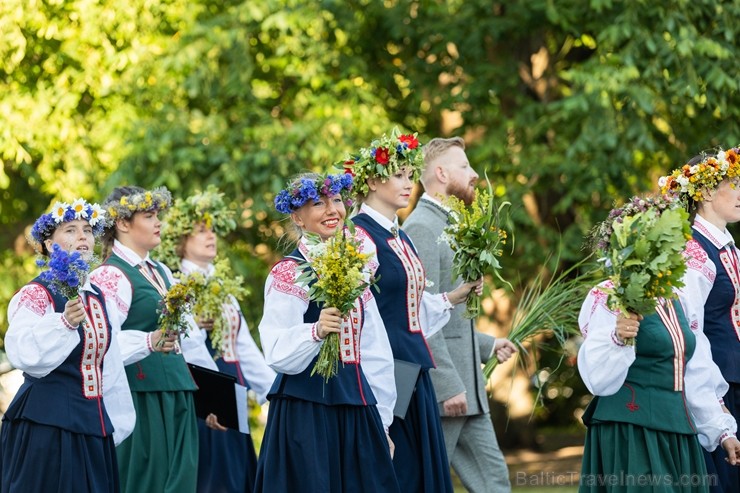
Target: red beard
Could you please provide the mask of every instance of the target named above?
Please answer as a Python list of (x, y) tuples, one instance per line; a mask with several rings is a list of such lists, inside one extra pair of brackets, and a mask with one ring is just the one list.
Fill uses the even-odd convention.
[(468, 184), (464, 185), (456, 181), (452, 181), (447, 184), (446, 193), (449, 195), (454, 196), (463, 201), (466, 206), (470, 206), (474, 200), (475, 194), (475, 189)]

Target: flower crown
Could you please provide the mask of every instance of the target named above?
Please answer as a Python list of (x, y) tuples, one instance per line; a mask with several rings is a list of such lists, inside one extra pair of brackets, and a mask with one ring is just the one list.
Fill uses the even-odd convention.
[(289, 214), (303, 206), (308, 200), (317, 200), (320, 195), (329, 196), (340, 194), (346, 203), (349, 199), (348, 194), (352, 189), (354, 180), (350, 174), (333, 175), (319, 176), (318, 178), (304, 177), (295, 180), (288, 184), (287, 188), (280, 191), (277, 195), (274, 200), (275, 207), (278, 212), (285, 214)]
[(78, 198), (70, 204), (63, 202), (56, 202), (52, 207), (51, 211), (39, 217), (35, 222), (31, 230), (31, 235), (34, 240), (40, 244), (51, 236), (56, 229), (63, 223), (79, 219), (85, 220), (92, 226), (94, 235), (99, 236), (103, 231), (106, 225), (105, 211), (99, 204), (91, 204), (87, 202), (82, 198)]
[(614, 230), (614, 224), (623, 222), (625, 218), (654, 209), (660, 215), (666, 210), (678, 208), (682, 208), (682, 202), (672, 195), (660, 195), (662, 196), (633, 197), (626, 203), (620, 207), (613, 208), (609, 213), (606, 219), (595, 227), (590, 235), (592, 246), (597, 250), (602, 252), (607, 250)]
[(105, 207), (111, 220), (124, 219), (130, 218), (137, 212), (144, 212), (156, 210), (163, 210), (169, 207), (172, 202), (172, 196), (166, 187), (159, 187), (149, 191), (141, 192), (121, 197), (118, 201), (112, 201), (104, 204)]
[(657, 181), (662, 193), (675, 195), (685, 202), (689, 199), (699, 202), (703, 200), (706, 191), (715, 189), (724, 178), (732, 179), (740, 176), (740, 150), (736, 147), (726, 151), (720, 150), (715, 154), (705, 155), (699, 163), (692, 165), (687, 164), (673, 171), (670, 175), (662, 177)]
[(179, 258), (176, 252), (177, 247), (182, 237), (191, 234), (194, 230), (197, 224), (202, 223), (207, 227), (213, 230), (216, 235), (221, 236), (233, 231), (237, 225), (235, 218), (236, 212), (234, 208), (230, 208), (224, 201), (223, 194), (218, 192), (216, 187), (211, 185), (205, 191), (197, 193), (184, 200), (177, 198), (162, 221), (161, 234), (162, 241), (157, 249), (158, 253), (157, 258), (164, 261), (166, 265), (173, 267), (179, 264)]
[(336, 167), (355, 177), (355, 193), (366, 197), (369, 190), (366, 179), (378, 177), (385, 181), (397, 172), (402, 167), (406, 166), (413, 170), (413, 181), (418, 180), (423, 166), (422, 146), (417, 139), (417, 133), (411, 134), (401, 134), (398, 128), (394, 127), (389, 137), (385, 134), (379, 139), (373, 140), (369, 147), (359, 149), (358, 156), (337, 163)]

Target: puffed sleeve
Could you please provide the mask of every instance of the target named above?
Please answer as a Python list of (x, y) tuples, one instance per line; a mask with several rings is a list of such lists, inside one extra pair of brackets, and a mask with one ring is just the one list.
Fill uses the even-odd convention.
[(724, 412), (716, 395), (716, 386), (714, 382), (707, 380), (706, 376), (711, 372), (706, 368), (707, 362), (714, 365), (711, 359), (699, 358), (692, 357), (687, 363), (685, 377), (685, 393), (688, 407), (694, 418), (698, 433), (699, 443), (711, 453), (718, 446), (722, 437), (736, 434), (737, 424), (732, 415)]
[(135, 426), (136, 414), (119, 346), (117, 336), (120, 331), (120, 326), (111, 321), (111, 342), (103, 362), (103, 398), (107, 412), (114, 428), (113, 439), (117, 446), (131, 434)]
[(251, 335), (249, 328), (237, 301), (232, 298), (231, 302), (239, 312), (240, 318), (240, 327), (236, 341), (236, 353), (241, 371), (250, 388), (256, 393), (258, 402), (262, 404), (266, 402), (266, 398), (269, 391), (276, 376), (276, 372), (268, 366), (263, 355)]
[[(90, 276), (91, 282), (101, 289), (105, 298), (109, 316), (112, 312), (116, 312), (121, 326), (127, 318), (131, 304), (133, 292), (132, 285), (124, 273), (117, 267), (104, 264), (93, 270)], [(132, 364), (137, 362), (151, 354), (148, 332), (133, 330), (121, 330), (118, 334), (118, 342), (124, 365)]]
[(609, 284), (603, 283), (590, 291), (583, 304), (579, 316), (579, 324), (584, 340), (578, 354), (578, 367), (580, 375), (590, 392), (595, 395), (607, 396), (616, 393), (622, 386), (626, 378), (629, 368), (635, 359), (634, 346), (625, 345), (619, 341), (616, 335), (617, 314), (609, 309), (606, 304), (607, 295), (598, 288)]
[(62, 313), (55, 312), (51, 297), (44, 287), (35, 283), (29, 283), (13, 296), (8, 307), (8, 319), (9, 325), (4, 341), (6, 353), (11, 364), (16, 368), (36, 378), (44, 377), (57, 368), (81, 341), (76, 327), (72, 327), (64, 318)]
[(387, 431), (393, 420), (393, 410), (397, 396), (395, 384), (393, 355), (388, 336), (375, 300), (370, 291), (366, 290), (363, 296), (365, 303), (365, 318), (360, 341), (361, 349), (361, 367), (377, 401), (377, 407), (384, 426)]
[(309, 303), (308, 292), (295, 284), (297, 263), (291, 259), (280, 262), (273, 267), (266, 281), (265, 289), (263, 317), (259, 325), (259, 330), (266, 362), (275, 371), (287, 374), (297, 374), (306, 369), (318, 352), (323, 341), (318, 337), (316, 323), (304, 323), (303, 318)]
[(438, 332), (449, 322), (453, 306), (449, 301), (446, 293), (434, 294), (425, 290), (422, 294), (421, 300), (420, 319), (420, 323), (424, 337), (430, 337)]
[(692, 359), (697, 372), (701, 372), (700, 378), (713, 383), (715, 396), (719, 402), (730, 388), (712, 358), (711, 345), (703, 331), (704, 321), (704, 306), (708, 298), (716, 277), (716, 267), (701, 246), (696, 240), (689, 240), (683, 255), (688, 265), (683, 280), (685, 286), (677, 291), (691, 329), (696, 339), (696, 348)]

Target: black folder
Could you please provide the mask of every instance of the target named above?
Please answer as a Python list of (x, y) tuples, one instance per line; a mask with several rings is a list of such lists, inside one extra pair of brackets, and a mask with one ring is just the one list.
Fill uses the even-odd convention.
[(194, 394), (195, 407), (197, 416), (204, 419), (211, 413), (217, 416), (219, 424), (249, 434), (247, 406), (246, 388), (238, 384), (236, 378), (230, 375), (189, 363), (187, 364), (198, 389)]
[(404, 419), (406, 415), (410, 402), (416, 386), (421, 369), (421, 365), (394, 358), (394, 371), (397, 395), (397, 399), (394, 408), (394, 416)]

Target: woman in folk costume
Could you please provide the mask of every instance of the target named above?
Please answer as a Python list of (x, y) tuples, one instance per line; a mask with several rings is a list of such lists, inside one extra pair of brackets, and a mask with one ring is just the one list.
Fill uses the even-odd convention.
[[(690, 212), (695, 212), (693, 223), (693, 240), (689, 241), (686, 251), (688, 270), (682, 296), (692, 328), (704, 334), (712, 349), (704, 353), (715, 362), (721, 373), (711, 379), (717, 383), (716, 398), (736, 420), (740, 419), (740, 254), (726, 225), (740, 221), (740, 149), (734, 148), (726, 151), (717, 151), (696, 156), (685, 165), (659, 181), (662, 191), (676, 196), (682, 200)], [(705, 453), (709, 474), (716, 474), (720, 481), (710, 489), (714, 493), (732, 493), (740, 491), (740, 469), (729, 464), (724, 450), (717, 448), (713, 453)]]
[[(733, 464), (740, 461), (740, 443), (735, 437), (737, 426), (732, 416), (724, 412), (715, 395), (716, 383), (712, 381), (716, 371), (710, 359), (702, 356), (702, 340), (692, 331), (680, 300), (658, 298), (654, 312), (650, 314), (623, 313), (610, 307), (608, 300), (614, 286), (607, 280), (589, 292), (579, 315), (579, 325), (585, 340), (578, 353), (578, 368), (584, 383), (595, 396), (584, 414), (583, 421), (588, 426), (582, 466), (580, 492), (707, 492), (715, 479), (707, 474), (702, 450), (724, 449), (732, 458)], [(623, 222), (640, 211), (633, 202), (610, 212), (609, 221)], [(649, 207), (663, 207), (661, 201), (653, 201)], [(649, 202), (642, 200), (640, 208)]]
[[(372, 293), (367, 289), (356, 300), (349, 316), (343, 317), (336, 307), (321, 306), (309, 296), (309, 288), (298, 281), (299, 271), (312, 263), (314, 250), (306, 236), (308, 232), (325, 241), (341, 228), (346, 214), (344, 200), (352, 184), (351, 176), (306, 174), (294, 179), (275, 199), (276, 210), (289, 216), (300, 235), (296, 249), (272, 268), (265, 285), (264, 313), (259, 328), (266, 360), (278, 374), (269, 394), (269, 413), (259, 460), (255, 492), (278, 493), (399, 492), (391, 461), (393, 445), (387, 434), (396, 397), (391, 349)], [(331, 333), (339, 333), (341, 361), (336, 375), (325, 380), (324, 376), (311, 373), (324, 340)]]
[(164, 187), (148, 191), (138, 187), (127, 186), (115, 188), (103, 204), (110, 222), (103, 239), (104, 263), (91, 273), (91, 278), (116, 305), (121, 326), (118, 338), (137, 415), (136, 425), (131, 436), (117, 447), (122, 492), (195, 492), (197, 474), (198, 440), (193, 394), (196, 388), (180, 349), (188, 350), (192, 362), (215, 370), (216, 366), (205, 348), (205, 335), (191, 319), (187, 336), (180, 339), (173, 333), (164, 334), (159, 327), (159, 305), (173, 281), (172, 274), (166, 266), (151, 259), (148, 253), (160, 243), (160, 222), (158, 214), (171, 204), (171, 195)]
[(426, 281), (423, 266), (408, 236), (398, 228), (397, 210), (408, 206), (413, 184), (418, 180), (423, 164), (421, 147), (415, 135), (402, 135), (395, 128), (390, 136), (384, 136), (359, 152), (359, 157), (343, 163), (347, 172), (354, 175), (355, 185), (354, 192), (362, 203), (358, 214), (352, 219), (368, 248), (377, 250), (378, 263), (373, 266), (380, 290), (376, 297), (393, 352), (394, 358), (420, 365), (421, 370), (405, 419), (395, 419), (390, 429), (390, 435), (395, 444), (394, 468), (402, 491), (427, 492), (452, 492), (451, 480), (436, 396), (428, 372), (435, 364), (425, 338), (440, 330), (449, 320), (451, 307), (464, 301), (471, 290), (482, 291), (482, 282), (466, 283), (448, 293), (432, 294), (424, 291)]
[[(212, 188), (184, 199), (176, 199), (174, 204), (167, 212), (162, 225), (162, 242), (157, 251), (157, 257), (185, 276), (193, 274), (209, 286), (220, 285), (219, 319), (205, 319), (195, 311), (196, 321), (209, 334), (206, 345), (220, 371), (236, 377), (238, 383), (254, 391), (260, 404), (266, 402), (267, 393), (275, 378), (275, 372), (266, 364), (264, 357), (251, 336), (249, 328), (236, 298), (228, 293), (228, 282), (234, 282), (232, 271), (225, 260), (215, 263), (219, 239), (236, 228), (235, 211), (226, 205), (222, 195)], [(217, 416), (211, 415), (205, 420), (198, 419), (199, 439), (198, 492), (235, 492), (253, 491), (257, 459), (251, 436), (219, 425)]]
[[(4, 415), (0, 437), (0, 492), (26, 491), (91, 492), (119, 492), (119, 481), (115, 446), (130, 434), (134, 426), (135, 413), (115, 334), (115, 307), (87, 277), (85, 265), (78, 265), (74, 282), (65, 282), (67, 289), (61, 289), (46, 274), (53, 273), (51, 269), (24, 286), (11, 299), (8, 309), (9, 328), (5, 336), (5, 351), (12, 365), (24, 372), (25, 380)], [(105, 226), (104, 211), (97, 205), (78, 199), (70, 204), (57, 202), (50, 212), (38, 218), (31, 231), (34, 246), (57, 267), (58, 255), (78, 255), (85, 264), (91, 261), (96, 238)]]

